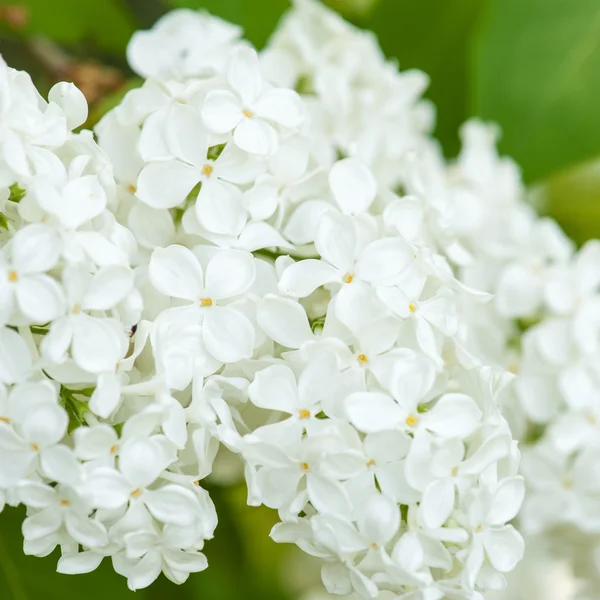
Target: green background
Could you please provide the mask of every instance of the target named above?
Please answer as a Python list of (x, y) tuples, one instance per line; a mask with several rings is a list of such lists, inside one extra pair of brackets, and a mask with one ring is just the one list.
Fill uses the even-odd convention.
[[(359, 25), (376, 31), (386, 55), (397, 58), (402, 68), (420, 68), (432, 76), (427, 95), (437, 106), (437, 134), (448, 157), (456, 156), (459, 146), (457, 129), (467, 117), (477, 116), (498, 122), (502, 130), (501, 151), (514, 157), (543, 211), (556, 217), (565, 229), (579, 243), (600, 234), (600, 3), (596, 0), (331, 0), (327, 2)], [(44, 94), (60, 74), (48, 64), (49, 46), (63, 63), (93, 65), (112, 82), (91, 106), (89, 126), (127, 90), (137, 82), (124, 61), (124, 49), (133, 30), (148, 27), (172, 6), (203, 8), (244, 26), (248, 39), (262, 47), (289, 2), (285, 0), (18, 0), (0, 3), (0, 51), (10, 65), (28, 70)], [(283, 584), (295, 577), (281, 575), (294, 550), (271, 543), (267, 534), (276, 517), (268, 511), (246, 508), (243, 488), (221, 488), (212, 483), (210, 490), (220, 517), (215, 539), (206, 545), (210, 568), (177, 588), (162, 578), (152, 587), (135, 593), (137, 598), (204, 598), (219, 600), (264, 598), (278, 600), (297, 597), (296, 587)], [(62, 599), (80, 596), (86, 600), (130, 598), (123, 579), (114, 574), (107, 559), (94, 574), (72, 577), (54, 573), (57, 556), (39, 559), (22, 555), (20, 532), (23, 511), (8, 508), (0, 517), (0, 596), (1, 600)], [(311, 566), (305, 579), (313, 579), (316, 572)]]

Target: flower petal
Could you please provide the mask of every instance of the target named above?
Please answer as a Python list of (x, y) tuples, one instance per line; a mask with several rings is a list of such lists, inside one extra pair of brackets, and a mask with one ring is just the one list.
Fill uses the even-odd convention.
[(329, 172), (329, 184), (334, 197), (339, 207), (345, 214), (356, 215), (366, 211), (375, 198), (377, 190), (377, 183), (369, 168), (356, 158), (346, 158), (335, 163)]
[(205, 292), (207, 296), (216, 299), (226, 299), (242, 294), (253, 284), (256, 276), (256, 269), (253, 256), (248, 252), (237, 250), (222, 250), (215, 253), (206, 267), (206, 281)]
[(172, 245), (164, 249), (160, 248), (155, 249), (149, 262), (148, 275), (153, 286), (160, 292), (168, 296), (196, 301), (201, 297), (204, 289), (204, 277), (201, 265), (195, 255), (188, 249), (179, 245)]
[(136, 196), (143, 202), (154, 209), (166, 209), (175, 207), (181, 204), (201, 179), (200, 171), (194, 167), (177, 160), (149, 162), (142, 170), (138, 178)]
[(347, 397), (345, 404), (348, 417), (352, 424), (360, 431), (367, 433), (373, 433), (393, 429), (402, 422), (403, 414), (401, 409), (398, 405), (391, 397), (381, 393), (363, 392), (357, 392)]

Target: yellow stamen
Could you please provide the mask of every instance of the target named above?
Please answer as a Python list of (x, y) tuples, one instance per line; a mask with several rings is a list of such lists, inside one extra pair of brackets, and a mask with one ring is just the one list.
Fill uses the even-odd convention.
[(352, 282), (354, 278), (354, 275), (349, 273), (346, 273), (343, 277), (343, 282), (348, 284)]
[(410, 312), (415, 312), (417, 309), (417, 307), (415, 303), (410, 303), (408, 307)]
[(112, 446), (111, 446), (110, 450), (110, 454), (116, 454), (119, 450), (119, 446), (120, 445), (116, 444)]
[(309, 471), (310, 467), (308, 463), (304, 462), (303, 461), (300, 465), (301, 470), (305, 472)]
[(9, 423), (10, 423), (10, 419), (7, 417), (0, 416), (0, 422)]
[(311, 414), (309, 410), (305, 409), (301, 409), (299, 412), (299, 418), (300, 420), (304, 420), (310, 418)]
[(30, 446), (31, 450), (35, 452), (39, 451), (39, 446), (35, 443), (31, 443)]
[(589, 414), (586, 419), (586, 420), (589, 424), (594, 425), (597, 423), (597, 419), (596, 418), (593, 414)]
[(568, 478), (563, 479), (562, 484), (563, 488), (567, 489), (571, 489), (573, 486), (573, 482), (570, 478), (566, 477)]
[(370, 467), (375, 465), (375, 461), (372, 459), (370, 459), (366, 464), (367, 467)]
[(367, 363), (368, 361), (368, 359), (366, 355), (364, 354), (359, 354), (357, 357), (358, 361), (362, 363)]
[(459, 467), (457, 466), (456, 466), (452, 469), (451, 473), (453, 477), (455, 477), (457, 476), (459, 471)]
[(376, 550), (380, 547), (374, 542), (373, 542), (370, 544), (370, 548), (374, 550)]
[(127, 191), (132, 194), (135, 194), (137, 190), (137, 189), (136, 185), (132, 184), (129, 184), (127, 187)]
[(247, 110), (249, 109), (244, 109), (242, 112), (243, 115), (248, 118), (252, 118), (254, 116), (252, 112), (253, 111)]
[(12, 270), (8, 272), (8, 281), (14, 283), (18, 281), (18, 275), (16, 271), (14, 270)]
[(482, 524), (480, 524), (475, 528), (476, 533), (482, 533), (484, 528)]
[(70, 506), (71, 502), (67, 499), (61, 499), (59, 502), (60, 505), (63, 506)]
[(213, 171), (213, 166), (207, 164), (203, 166), (202, 170), (202, 174), (207, 177), (210, 177)]
[(204, 298), (200, 299), (200, 306), (203, 307), (211, 307), (213, 304), (213, 302), (211, 298)]
[(140, 496), (143, 492), (143, 490), (139, 488), (138, 488), (131, 492), (130, 497), (132, 498), (136, 498)]
[(72, 313), (75, 314), (79, 314), (81, 310), (81, 309), (80, 305), (76, 304), (72, 307)]
[(405, 420), (405, 424), (410, 427), (414, 427), (417, 423), (418, 422), (418, 418), (416, 416), (412, 415), (411, 415)]
[(193, 485), (197, 487), (201, 486), (200, 485), (200, 481), (199, 480), (195, 480), (194, 482), (193, 480)]

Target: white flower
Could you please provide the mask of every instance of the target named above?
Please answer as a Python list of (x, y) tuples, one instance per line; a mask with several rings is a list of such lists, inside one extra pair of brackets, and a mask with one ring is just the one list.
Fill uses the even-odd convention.
[(209, 260), (204, 271), (197, 257), (189, 250), (180, 246), (171, 246), (167, 248), (155, 250), (150, 261), (149, 272), (152, 283), (157, 290), (166, 295), (192, 302), (187, 313), (190, 319), (201, 318), (202, 338), (209, 353), (217, 360), (223, 362), (234, 362), (251, 356), (254, 345), (254, 329), (251, 323), (241, 312), (230, 306), (222, 304), (246, 291), (253, 283), (255, 276), (254, 260), (250, 254), (235, 250), (224, 250), (216, 252)]
[(297, 128), (303, 121), (303, 107), (299, 96), (292, 90), (276, 88), (266, 89), (261, 76), (258, 58), (256, 52), (249, 48), (240, 48), (232, 56), (227, 73), (228, 82), (233, 92), (226, 90), (213, 90), (208, 93), (202, 110), (203, 121), (212, 132), (222, 134), (234, 131), (233, 140), (238, 147), (250, 153), (269, 156), (278, 149), (278, 135), (270, 122), (289, 129)]
[[(57, 264), (61, 248), (60, 241), (50, 227), (40, 225), (30, 225), (16, 233), (0, 259), (0, 293), (2, 297), (3, 321), (9, 320), (15, 307), (28, 322), (44, 324), (56, 318), (64, 309), (64, 297), (60, 285), (46, 273)], [(11, 253), (7, 256), (9, 248)]]

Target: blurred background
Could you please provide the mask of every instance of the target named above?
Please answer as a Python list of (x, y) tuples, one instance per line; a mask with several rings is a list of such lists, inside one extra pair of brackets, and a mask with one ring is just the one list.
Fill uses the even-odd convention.
[[(401, 68), (420, 68), (429, 74), (432, 82), (426, 95), (437, 105), (437, 136), (449, 158), (459, 149), (458, 128), (467, 117), (477, 116), (498, 122), (502, 130), (501, 151), (515, 157), (541, 211), (554, 216), (577, 243), (600, 236), (600, 6), (599, 0), (329, 0), (325, 2), (358, 25), (375, 31), (387, 56), (397, 58)], [(6, 0), (0, 0), (0, 52), (11, 66), (29, 71), (43, 95), (58, 80), (73, 81), (83, 90), (90, 104), (89, 128), (130, 89), (140, 84), (124, 60), (126, 43), (134, 30), (151, 26), (157, 18), (173, 7), (204, 8), (245, 28), (247, 38), (261, 48), (288, 5), (288, 0)], [(271, 511), (246, 507), (244, 487), (222, 485), (236, 476), (236, 465), (225, 460), (220, 477), (207, 483), (220, 517), (215, 539), (206, 545), (210, 568), (178, 588), (162, 577), (151, 588), (136, 592), (136, 598), (144, 600), (170, 598), (185, 600), (198, 597), (214, 600), (321, 600), (318, 567), (294, 548), (275, 544), (267, 536), (277, 517)], [(23, 516), (18, 509), (6, 509), (0, 516), (0, 600), (70, 599), (79, 596), (85, 600), (130, 598), (124, 579), (115, 575), (107, 561), (93, 574), (74, 577), (55, 574), (56, 554), (44, 559), (23, 556), (20, 528)], [(559, 565), (553, 571), (559, 575), (542, 594), (543, 600), (563, 600), (570, 595)], [(529, 569), (529, 583), (518, 586), (504, 599), (524, 600), (539, 583), (536, 569)]]

